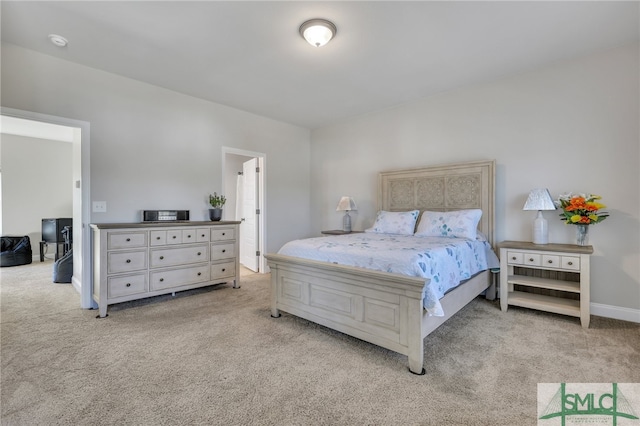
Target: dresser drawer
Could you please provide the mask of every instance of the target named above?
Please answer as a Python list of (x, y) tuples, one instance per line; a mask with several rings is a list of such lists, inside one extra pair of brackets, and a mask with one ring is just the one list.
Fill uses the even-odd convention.
[(167, 232), (164, 230), (161, 230), (157, 231), (151, 231), (150, 234), (150, 246), (155, 246), (166, 245)]
[(211, 241), (218, 241), (235, 240), (235, 228), (212, 228), (211, 231)]
[(211, 260), (213, 261), (234, 258), (235, 256), (235, 243), (226, 243), (222, 244), (211, 244)]
[(150, 290), (153, 291), (199, 283), (209, 281), (210, 277), (209, 264), (195, 266), (184, 268), (157, 271), (150, 272)]
[(215, 281), (219, 279), (231, 277), (235, 276), (235, 258), (234, 260), (212, 264), (211, 267), (211, 280)]
[(116, 252), (110, 252), (107, 254), (108, 274), (126, 272), (147, 269), (147, 250), (136, 250), (138, 251)]
[(147, 231), (132, 232), (109, 232), (107, 238), (107, 249), (123, 249), (130, 248), (147, 247)]
[(209, 242), (210, 240), (210, 229), (208, 228), (200, 228), (196, 230), (196, 241), (199, 242)]
[[(172, 245), (179, 244), (183, 244), (183, 234), (184, 230), (157, 230), (155, 231), (151, 231), (150, 236), (150, 246)], [(195, 242), (195, 238), (191, 234), (190, 242)]]
[(152, 249), (150, 255), (150, 267), (154, 268), (179, 265), (183, 264), (203, 262), (207, 262), (209, 254), (208, 251), (208, 246), (205, 244), (201, 244), (197, 245), (192, 245), (176, 248), (156, 249)]
[(108, 298), (114, 298), (147, 292), (147, 273), (139, 273), (139, 274), (111, 277), (108, 278)]
[(198, 234), (197, 233), (197, 229), (193, 228), (194, 229), (186, 229), (182, 230), (182, 243), (186, 244), (198, 242), (197, 238)]

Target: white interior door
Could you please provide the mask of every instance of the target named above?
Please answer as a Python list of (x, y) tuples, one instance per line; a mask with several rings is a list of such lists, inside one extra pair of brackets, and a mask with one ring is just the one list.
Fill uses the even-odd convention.
[(259, 246), (259, 223), (256, 212), (258, 205), (258, 159), (254, 158), (242, 164), (243, 168), (242, 210), (242, 214), (240, 229), (240, 263), (249, 269), (255, 272), (259, 272), (259, 258), (258, 254)]

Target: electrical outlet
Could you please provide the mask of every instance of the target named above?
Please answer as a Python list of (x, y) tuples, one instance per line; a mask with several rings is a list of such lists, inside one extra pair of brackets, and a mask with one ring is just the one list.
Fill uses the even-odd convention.
[(106, 212), (107, 210), (107, 206), (106, 201), (93, 201), (92, 207), (92, 211), (97, 213), (98, 212)]

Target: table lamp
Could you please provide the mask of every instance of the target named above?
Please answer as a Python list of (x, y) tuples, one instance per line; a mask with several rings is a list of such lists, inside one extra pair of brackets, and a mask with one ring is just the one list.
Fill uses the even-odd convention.
[(528, 198), (522, 210), (537, 210), (538, 212), (533, 224), (533, 244), (548, 244), (548, 224), (542, 213), (543, 210), (555, 210), (556, 208), (550, 195), (548, 189), (538, 188), (530, 191)]
[(346, 196), (342, 196), (335, 211), (346, 211), (345, 215), (343, 219), (343, 232), (351, 232), (351, 219), (348, 211), (356, 211), (357, 209), (355, 201), (350, 197)]

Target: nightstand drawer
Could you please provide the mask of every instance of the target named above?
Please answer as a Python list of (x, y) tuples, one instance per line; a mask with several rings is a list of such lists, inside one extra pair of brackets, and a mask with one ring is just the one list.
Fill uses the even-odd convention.
[(542, 257), (540, 254), (528, 253), (524, 253), (524, 262), (522, 262), (526, 265), (537, 266), (541, 266)]
[(507, 254), (507, 261), (509, 264), (522, 265), (523, 263), (524, 253), (520, 252), (508, 251)]
[(542, 266), (552, 268), (560, 268), (561, 266), (561, 257), (557, 255), (548, 255), (544, 254), (546, 255), (542, 255)]
[(561, 259), (561, 265), (562, 269), (573, 270), (579, 271), (580, 269), (580, 259), (579, 257), (567, 256), (562, 256)]

